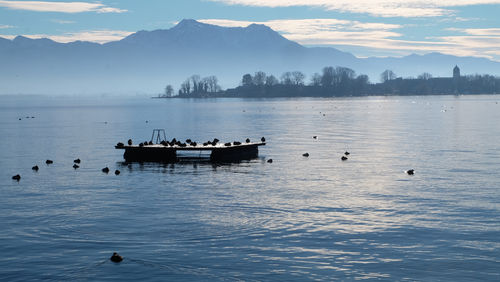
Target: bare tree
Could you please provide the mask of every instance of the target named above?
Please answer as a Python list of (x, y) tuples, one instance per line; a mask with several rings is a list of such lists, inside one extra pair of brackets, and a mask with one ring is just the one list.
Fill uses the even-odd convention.
[(282, 74), (281, 79), (281, 83), (285, 85), (292, 85), (293, 83), (292, 73), (290, 72), (286, 72)]
[(279, 84), (279, 82), (274, 75), (269, 75), (271, 76), (267, 76), (266, 79), (265, 85), (268, 86), (273, 86)]
[(323, 70), (323, 74), (321, 78), (321, 85), (325, 87), (328, 87), (333, 86), (335, 71), (333, 67), (324, 67)]
[(244, 76), (243, 74), (242, 81), (242, 86), (252, 86), (253, 84), (253, 79), (251, 75), (249, 74), (245, 74)]
[(311, 78), (311, 85), (314, 86), (320, 86), (321, 84), (321, 80), (322, 78), (320, 74), (316, 73), (315, 72)]
[(427, 80), (432, 78), (432, 74), (426, 72), (422, 73), (422, 74), (418, 76), (418, 79), (423, 80)]
[(381, 82), (383, 82), (383, 83), (390, 80), (394, 80), (396, 78), (396, 74), (391, 70), (385, 70), (385, 71), (381, 73), (380, 78)]
[(167, 85), (165, 88), (165, 97), (172, 97), (173, 93), (174, 93), (174, 89), (173, 89), (172, 85)]
[(253, 82), (255, 85), (260, 86), (264, 85), (266, 80), (266, 73), (261, 71), (259, 71), (255, 73), (253, 77)]
[(303, 85), (304, 83), (305, 76), (302, 72), (298, 71), (293, 71), (292, 74), (292, 80), (293, 84), (298, 85)]

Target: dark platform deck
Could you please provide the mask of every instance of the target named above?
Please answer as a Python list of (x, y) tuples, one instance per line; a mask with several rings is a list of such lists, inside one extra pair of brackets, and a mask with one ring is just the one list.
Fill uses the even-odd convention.
[(116, 149), (124, 149), (124, 159), (129, 162), (138, 161), (169, 162), (174, 162), (178, 160), (178, 156), (177, 151), (184, 152), (210, 152), (210, 160), (223, 162), (228, 161), (236, 161), (255, 158), (258, 156), (258, 147), (266, 145), (265, 141), (258, 143), (244, 143), (237, 145), (231, 144), (231, 146), (227, 146), (223, 143), (219, 143), (215, 145), (205, 145), (198, 144), (195, 146), (190, 145), (184, 146), (173, 145), (173, 146), (158, 144), (138, 146), (140, 145), (133, 145), (115, 146)]

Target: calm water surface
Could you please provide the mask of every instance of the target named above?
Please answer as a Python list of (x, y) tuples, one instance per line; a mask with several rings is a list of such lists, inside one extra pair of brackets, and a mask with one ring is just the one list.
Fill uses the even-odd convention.
[[(17, 281), (36, 280), (59, 281), (67, 280), (182, 281), (252, 281), (357, 280), (361, 279), (427, 281), (500, 281), (500, 111), (499, 96), (379, 97), (368, 98), (245, 100), (236, 99), (194, 100), (131, 98), (122, 99), (100, 98), (0, 97), (0, 280)], [(131, 138), (137, 142), (149, 140), (154, 128), (166, 128), (168, 138), (191, 139), (203, 142), (216, 137), (223, 141), (267, 138), (268, 144), (260, 149), (259, 159), (233, 164), (183, 161), (175, 164), (123, 163), (122, 152), (112, 146)], [(125, 257), (123, 263), (115, 264), (107, 260), (115, 250)], [(119, 176), (100, 172), (105, 165), (122, 171)], [(79, 170), (71, 168), (76, 157), (82, 160)], [(346, 150), (352, 152), (344, 163), (339, 159)], [(403, 171), (415, 168), (415, 176), (409, 176)], [(10, 178), (19, 173), (23, 179), (17, 182)], [(54, 159), (54, 165), (46, 166), (45, 159)], [(37, 173), (30, 169), (35, 164), (41, 168)]]

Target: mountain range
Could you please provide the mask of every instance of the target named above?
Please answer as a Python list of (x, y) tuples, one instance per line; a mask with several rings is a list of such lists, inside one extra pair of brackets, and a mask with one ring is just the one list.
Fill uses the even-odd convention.
[(201, 23), (194, 20), (183, 20), (175, 26), (167, 30), (140, 31), (132, 34), (121, 40), (102, 44), (78, 41), (69, 43), (60, 43), (47, 39), (30, 39), (19, 35), (12, 40), (0, 38), (0, 94), (101, 94), (105, 93), (120, 94), (152, 94), (162, 92), (166, 84), (172, 84), (176, 90), (189, 75), (197, 74), (203, 76), (216, 75), (223, 88), (236, 87), (244, 74), (260, 71), (280, 77), (283, 72), (299, 70), (303, 72), (309, 77), (316, 72), (320, 73), (324, 66), (340, 66), (352, 68), (358, 74), (367, 74), (372, 82), (377, 82), (380, 73), (387, 69), (393, 70), (397, 75), (405, 77), (418, 75), (426, 71), (436, 76), (450, 77), (454, 65), (459, 65), (464, 74), (500, 74), (500, 63), (483, 58), (469, 57), (459, 57), (435, 53), (402, 57), (376, 58), (358, 58), (349, 53), (326, 47), (306, 47), (285, 38), (267, 26), (254, 24), (244, 27), (224, 27)]

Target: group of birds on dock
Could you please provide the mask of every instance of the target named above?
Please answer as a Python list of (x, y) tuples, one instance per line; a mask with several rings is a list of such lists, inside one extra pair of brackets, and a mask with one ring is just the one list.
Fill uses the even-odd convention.
[[(198, 143), (190, 139), (186, 139), (184, 143), (180, 141), (174, 138), (170, 141), (166, 141), (164, 140), (158, 143), (166, 147), (173, 147), (175, 146), (183, 148), (190, 146), (194, 147), (198, 146)], [(215, 146), (221, 141), (215, 137), (214, 139), (203, 143), (202, 144), (203, 147), (211, 146)], [(225, 147), (236, 146), (240, 145), (243, 143), (238, 141), (230, 142), (223, 143)], [(139, 148), (140, 147), (155, 145), (152, 141), (145, 141), (138, 144)], [(125, 146), (122, 142), (118, 142), (116, 146), (117, 148), (121, 148)], [(128, 146), (133, 146), (132, 138), (127, 141)], [(251, 141), (248, 137), (245, 141), (246, 144), (251, 143)], [(264, 143), (266, 141), (265, 137), (262, 137), (260, 141)]]
[[(74, 165), (72, 166), (75, 170), (81, 167), (79, 165), (81, 162), (82, 161), (78, 158), (73, 161)], [(21, 179), (21, 178), (20, 174), (17, 174), (11, 177), (13, 178), (11, 179), (15, 180), (19, 182)], [(104, 167), (101, 171), (104, 173), (108, 174), (110, 171), (111, 170), (107, 167)], [(53, 160), (47, 159), (45, 162), (47, 166), (53, 164), (54, 162)], [(33, 171), (38, 172), (40, 168), (38, 167), (40, 166), (36, 165), (32, 167), (32, 169)], [(115, 175), (119, 175), (121, 173), (120, 170), (115, 170)]]

